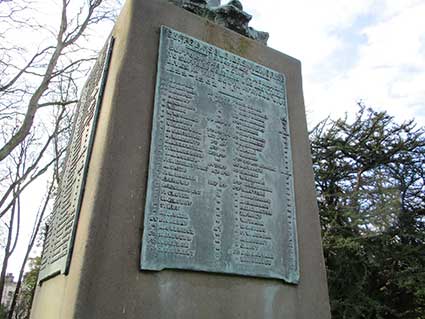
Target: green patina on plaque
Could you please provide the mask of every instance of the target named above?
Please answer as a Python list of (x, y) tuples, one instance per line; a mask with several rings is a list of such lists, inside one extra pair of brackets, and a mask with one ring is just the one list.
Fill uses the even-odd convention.
[(282, 74), (236, 55), (163, 26), (160, 40), (147, 195), (142, 244), (141, 270), (182, 269), (282, 279), (290, 283), (298, 283), (299, 275), (295, 206), (285, 78)]
[(114, 39), (111, 38), (101, 52), (83, 88), (77, 107), (73, 128), (72, 136), (68, 147), (66, 160), (62, 174), (62, 181), (57, 194), (49, 224), (46, 238), (43, 249), (43, 253), (39, 276), (39, 280), (45, 280), (59, 274), (68, 274), (74, 243), (75, 234), (78, 221), (82, 198), (84, 193), (85, 183), (95, 132), (98, 114), (103, 95)]

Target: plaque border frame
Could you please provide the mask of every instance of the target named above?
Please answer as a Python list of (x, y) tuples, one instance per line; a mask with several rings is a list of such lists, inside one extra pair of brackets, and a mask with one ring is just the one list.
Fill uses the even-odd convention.
[[(72, 230), (67, 245), (67, 254), (53, 263), (47, 265), (44, 269), (39, 271), (38, 282), (41, 283), (54, 277), (61, 274), (68, 275), (70, 268), (72, 256), (74, 248), (76, 234), (86, 185), (87, 178), (94, 142), (99, 115), (103, 99), (111, 61), (115, 39), (112, 35), (109, 35), (105, 49), (105, 59), (102, 66), (101, 76), (99, 80), (99, 90), (96, 97), (96, 104), (94, 110), (92, 128), (90, 133), (87, 152), (84, 161), (84, 168), (82, 174), (80, 191), (78, 195), (77, 204), (75, 211), (75, 215), (72, 224)], [(69, 153), (71, 149), (71, 139), (70, 143), (67, 147), (67, 153), (66, 163), (68, 160)], [(73, 123), (72, 136), (74, 136), (77, 125), (77, 121)], [(80, 104), (76, 110), (76, 115), (80, 109)], [(90, 79), (88, 79), (84, 85), (83, 88), (85, 87)], [(64, 168), (61, 174), (63, 175), (65, 171)], [(43, 250), (42, 259), (44, 252), (44, 246)], [(54, 231), (52, 230), (48, 229), (48, 231)]]
[[(169, 26), (161, 25), (159, 35), (160, 33), (158, 44), (155, 89), (152, 117), (152, 125), (150, 139), (148, 170), (148, 175), (146, 181), (146, 197), (143, 214), (143, 225), (141, 238), (139, 266), (141, 271), (159, 271), (166, 270), (189, 271), (218, 274), (226, 276), (232, 276), (256, 278), (261, 278), (269, 280), (281, 280), (288, 284), (298, 285), (300, 278), (300, 271), (297, 221), (295, 188), (292, 150), (290, 135), (290, 127), (288, 103), (286, 88), (286, 78), (285, 74), (229, 51), (212, 44), (176, 30)], [(292, 231), (294, 242), (294, 247), (295, 271), (290, 271), (287, 277), (275, 275), (271, 276), (233, 272), (224, 272), (200, 269), (191, 266), (185, 267), (166, 267), (158, 268), (148, 267), (144, 266), (147, 246), (144, 243), (146, 239), (145, 234), (147, 223), (146, 214), (153, 200), (153, 187), (149, 187), (153, 182), (155, 175), (154, 170), (150, 163), (155, 163), (156, 149), (153, 140), (157, 130), (157, 125), (154, 123), (158, 116), (159, 108), (156, 103), (160, 98), (159, 94), (160, 90), (160, 73), (162, 66), (160, 57), (163, 44), (163, 32), (167, 29), (176, 33), (181, 34), (186, 37), (213, 47), (236, 56), (241, 59), (257, 65), (282, 75), (284, 80), (285, 104), (285, 113), (287, 121), (287, 130), (289, 138), (288, 143), (289, 172), (291, 172), (292, 178), (290, 178), (291, 195), (293, 203), (292, 212)]]

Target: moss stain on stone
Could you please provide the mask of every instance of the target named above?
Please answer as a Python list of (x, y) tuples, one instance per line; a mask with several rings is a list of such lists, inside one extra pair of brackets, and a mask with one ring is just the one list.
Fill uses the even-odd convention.
[(244, 37), (240, 37), (237, 41), (233, 41), (230, 39), (226, 37), (223, 44), (224, 45), (224, 49), (236, 54), (240, 56), (246, 56), (247, 53), (252, 44), (251, 45), (250, 40)]
[(208, 41), (212, 41), (211, 36), (214, 35), (214, 24), (210, 22), (210, 21), (205, 18), (204, 23), (206, 32), (206, 37), (204, 38)]
[[(222, 48), (235, 54), (242, 56), (246, 56), (247, 53), (252, 45), (252, 40), (244, 36), (239, 36), (238, 40), (233, 37), (226, 36), (225, 32), (221, 38)], [(214, 31), (217, 27), (217, 25), (206, 18), (203, 22), (205, 29), (205, 33), (204, 40), (210, 43), (216, 42), (215, 35), (218, 33)]]
[(243, 56), (245, 56), (246, 55), (248, 51), (251, 46), (251, 42), (250, 40), (243, 37), (241, 37), (239, 42), (238, 53)]

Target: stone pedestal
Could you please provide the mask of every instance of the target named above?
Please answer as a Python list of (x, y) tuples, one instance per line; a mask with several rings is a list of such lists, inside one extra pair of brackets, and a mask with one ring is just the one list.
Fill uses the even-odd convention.
[[(319, 220), (316, 202), (302, 90), (301, 65), (299, 61), (256, 42), (213, 24), (164, 0), (128, 0), (113, 30), (114, 43), (103, 94), (98, 106), (98, 117), (93, 129), (92, 151), (88, 153), (86, 177), (75, 225), (75, 232), (69, 245), (69, 256), (56, 272), (47, 268), (37, 289), (31, 315), (32, 319), (115, 319), (119, 318), (138, 319), (165, 319), (252, 318), (325, 319), (330, 317), (325, 268), (321, 244)], [(257, 63), (285, 75), (287, 104), (293, 168), (293, 185), (295, 197), (298, 252), (298, 275), (290, 284), (278, 278), (261, 278), (219, 273), (167, 269), (159, 271), (140, 270), (141, 251), (148, 181), (149, 164), (159, 45), (161, 26), (165, 26)]]

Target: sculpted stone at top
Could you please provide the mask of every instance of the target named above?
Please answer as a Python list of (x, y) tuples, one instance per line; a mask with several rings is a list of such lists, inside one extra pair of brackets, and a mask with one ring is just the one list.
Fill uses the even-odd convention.
[(217, 7), (220, 6), (221, 2), (220, 0), (209, 0), (208, 3), (208, 5)]
[(162, 26), (159, 54), (146, 206), (142, 247), (141, 267), (146, 270), (185, 269), (281, 279), (291, 283), (298, 283), (298, 259), (292, 165), (286, 96), (286, 82), (285, 75), (168, 28)]
[(258, 41), (266, 45), (269, 35), (267, 32), (258, 31), (248, 26), (252, 16), (244, 11), (241, 2), (238, 0), (233, 0), (225, 5), (220, 5), (221, 0), (169, 0), (182, 8), (204, 17), (222, 26), (232, 30), (250, 38)]

